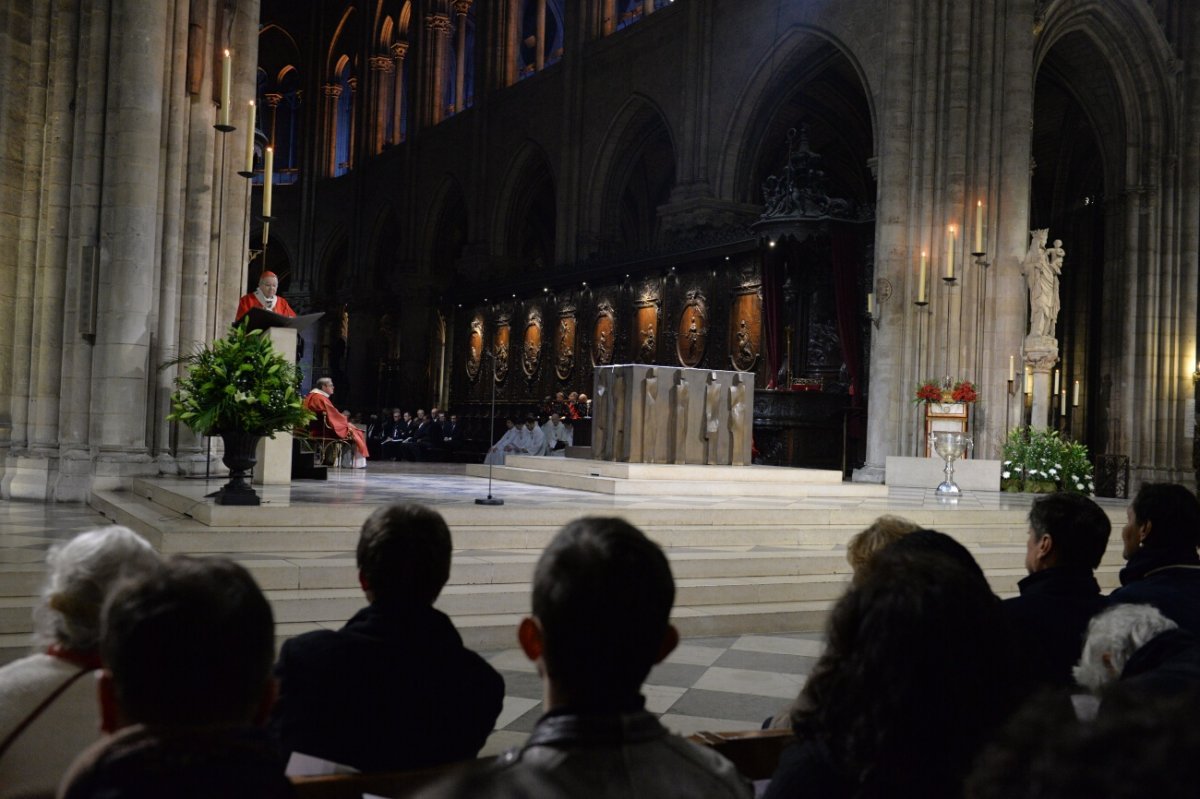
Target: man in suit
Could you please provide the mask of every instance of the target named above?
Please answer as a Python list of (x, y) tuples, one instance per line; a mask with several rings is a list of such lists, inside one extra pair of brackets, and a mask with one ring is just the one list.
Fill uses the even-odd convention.
[(363, 525), (357, 549), (358, 579), (369, 603), (341, 629), (310, 632), (284, 642), (275, 671), (281, 689), (269, 726), (286, 751), (303, 753), (370, 772), (414, 769), (474, 757), (487, 739), (500, 712), (504, 693), (504, 680), (486, 661), (466, 648), (449, 618), (432, 606), (449, 577), (452, 545), (450, 532), (443, 518), (431, 508), (410, 504), (394, 504), (376, 510)]

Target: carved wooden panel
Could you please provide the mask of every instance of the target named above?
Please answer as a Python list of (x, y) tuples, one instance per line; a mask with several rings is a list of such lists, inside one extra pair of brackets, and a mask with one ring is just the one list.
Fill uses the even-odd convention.
[(612, 363), (615, 346), (615, 313), (611, 305), (605, 302), (598, 307), (595, 320), (592, 342), (592, 359), (593, 365), (604, 365)]
[(542, 321), (540, 312), (536, 310), (531, 310), (527, 319), (523, 338), (521, 366), (526, 378), (532, 379), (537, 375), (542, 349)]
[(574, 369), (575, 359), (576, 328), (577, 324), (575, 309), (562, 309), (556, 333), (555, 373), (559, 380), (565, 381), (569, 379)]
[(635, 315), (635, 326), (633, 338), (635, 349), (635, 361), (643, 363), (652, 364), (656, 362), (658, 349), (658, 308), (656, 304), (638, 306)]
[(495, 382), (503, 382), (508, 374), (509, 363), (510, 326), (508, 317), (502, 317), (498, 320), (493, 342), (493, 352), (495, 359)]
[(750, 371), (755, 367), (761, 352), (762, 324), (761, 297), (757, 291), (734, 294), (730, 318), (729, 343), (730, 360), (734, 367), (740, 371)]
[(468, 348), (466, 364), (466, 369), (469, 379), (473, 382), (477, 380), (480, 372), (484, 343), (483, 320), (481, 316), (476, 316), (471, 322), (468, 340)]
[(704, 295), (698, 290), (688, 291), (686, 302), (680, 317), (677, 329), (677, 356), (680, 364), (687, 367), (697, 367), (703, 359), (707, 344), (709, 322), (707, 304)]

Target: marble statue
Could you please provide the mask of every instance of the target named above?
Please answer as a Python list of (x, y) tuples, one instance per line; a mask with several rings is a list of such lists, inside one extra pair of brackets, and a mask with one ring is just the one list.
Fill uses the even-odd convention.
[(1057, 316), (1060, 309), (1059, 288), (1062, 264), (1065, 254), (1061, 240), (1055, 240), (1053, 247), (1047, 249), (1048, 229), (1031, 230), (1032, 241), (1022, 266), (1022, 271), (1028, 287), (1030, 306), (1030, 337), (1053, 338)]
[(647, 371), (644, 384), (643, 423), (643, 439), (642, 448), (643, 462), (650, 463), (656, 463), (655, 455), (657, 440), (656, 408), (658, 393), (658, 380), (653, 369)]
[(717, 375), (714, 371), (709, 376), (706, 388), (705, 417), (705, 435), (706, 441), (707, 463), (711, 465), (717, 463), (718, 443), (720, 428), (720, 404), (722, 385)]
[(738, 380), (730, 387), (730, 400), (729, 429), (732, 442), (732, 465), (745, 465), (741, 444), (744, 433), (747, 413), (746, 391), (746, 385), (744, 381)]
[(675, 463), (680, 464), (686, 463), (686, 438), (689, 403), (689, 386), (684, 372), (680, 369), (676, 376), (676, 383), (673, 390), (674, 394), (675, 418), (673, 447)]

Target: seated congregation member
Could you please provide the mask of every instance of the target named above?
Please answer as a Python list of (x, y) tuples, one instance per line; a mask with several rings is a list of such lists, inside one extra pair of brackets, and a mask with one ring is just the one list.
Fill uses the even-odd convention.
[(383, 438), (381, 444), (381, 457), (385, 459), (398, 460), (400, 445), (410, 439), (411, 415), (407, 412), (401, 412), (398, 408), (391, 411), (391, 419), (383, 426)]
[(367, 771), (414, 769), (474, 757), (487, 739), (502, 708), (504, 680), (484, 659), (466, 648), (448, 616), (432, 607), (451, 573), (451, 534), (440, 514), (421, 505), (396, 504), (376, 510), (363, 525), (356, 551), (360, 583), (369, 603), (338, 630), (313, 631), (284, 642), (276, 668), (281, 691), (269, 725), (285, 751), (302, 753)]
[(1151, 605), (1118, 604), (1095, 617), (1088, 626), (1086, 642), (1074, 673), (1079, 683), (1101, 698), (1101, 713), (1110, 712), (1111, 707), (1136, 705), (1152, 699), (1169, 699), (1200, 688), (1200, 639), (1179, 627)]
[(852, 581), (856, 582), (863, 578), (869, 570), (875, 555), (893, 542), (910, 533), (920, 529), (919, 526), (903, 518), (892, 515), (884, 515), (879, 517), (868, 527), (853, 536), (847, 544), (846, 558), (853, 571)]
[(838, 600), (827, 623), (827, 647), (805, 683), (792, 715), (798, 740), (785, 750), (765, 796), (770, 797), (957, 797), (974, 756), (1013, 709), (1019, 692), (1013, 682), (1012, 646), (999, 603), (975, 561), (961, 545), (939, 532), (919, 529), (880, 550), (868, 572)]
[(125, 527), (114, 526), (81, 533), (66, 543), (54, 546), (46, 556), (48, 572), (38, 605), (33, 609), (36, 653), (0, 667), (0, 798), (52, 796), (70, 762), (100, 736), (100, 716), (96, 700), (95, 676), (100, 665), (100, 612), (109, 591), (122, 577), (151, 570), (159, 566), (159, 558), (147, 542)]
[(448, 419), (443, 423), (442, 432), (442, 449), (448, 453), (456, 450), (462, 445), (463, 437), (462, 428), (456, 414), (451, 414)]
[(541, 427), (545, 443), (545, 454), (550, 454), (562, 450), (571, 445), (571, 430), (563, 422), (559, 413), (552, 413), (547, 422)]
[(293, 796), (282, 759), (262, 727), (276, 694), (271, 672), (274, 648), (274, 624), (270, 605), (246, 569), (224, 558), (173, 557), (160, 568), (115, 588), (104, 609), (101, 655), (104, 666), (98, 684), (102, 729), (110, 735), (84, 752), (71, 767), (59, 791), (63, 799), (98, 797), (209, 799), (270, 799)]
[(363, 459), (363, 467), (369, 454), (363, 432), (349, 422), (346, 416), (332, 404), (331, 398), (334, 392), (333, 379), (324, 376), (316, 381), (314, 387), (304, 399), (304, 406), (318, 416), (310, 428), (314, 436), (331, 437), (351, 441), (358, 455)]
[(1075, 685), (1071, 670), (1078, 660), (1089, 620), (1107, 605), (1093, 573), (1103, 557), (1111, 532), (1111, 523), (1102, 509), (1092, 500), (1080, 494), (1060, 492), (1037, 498), (1029, 513), (1029, 533), (1025, 563), (1029, 575), (1018, 583), (1020, 595), (1004, 601), (1003, 607), (1011, 623), (1022, 653), (1021, 659), (1033, 681), (1039, 686), (1068, 688)]
[(512, 417), (505, 418), (506, 431), (501, 437), (489, 450), (484, 460), (484, 464), (504, 465), (506, 456), (510, 454), (517, 454), (523, 451), (525, 436), (525, 425), (517, 425)]
[(1194, 634), (1200, 635), (1200, 556), (1197, 551), (1200, 541), (1200, 502), (1192, 492), (1181, 484), (1147, 483), (1142, 485), (1127, 511), (1128, 522), (1122, 530), (1123, 554), (1128, 564), (1120, 572), (1121, 587), (1110, 593), (1110, 603), (1146, 603), (1159, 608), (1163, 614)]
[(674, 599), (674, 582), (664, 552), (636, 528), (618, 518), (583, 518), (565, 525), (546, 548), (535, 569), (532, 594), (532, 615), (519, 623), (518, 640), (527, 657), (535, 662), (543, 684), (544, 712), (525, 744), (504, 754), (493, 766), (453, 784), (435, 786), (425, 795), (441, 797), (655, 797), (659, 799), (749, 797), (752, 791), (730, 763), (717, 753), (669, 733), (645, 707), (641, 687), (653, 665), (663, 660), (678, 644), (679, 635), (668, 619)]
[(546, 454), (546, 439), (538, 422), (537, 416), (528, 413), (525, 420), (525, 436), (520, 446), (519, 454), (539, 456)]

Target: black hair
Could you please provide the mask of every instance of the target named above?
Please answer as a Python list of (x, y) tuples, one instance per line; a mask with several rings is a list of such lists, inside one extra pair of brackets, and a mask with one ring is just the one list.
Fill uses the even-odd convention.
[(549, 677), (565, 690), (573, 707), (611, 708), (635, 696), (659, 655), (667, 630), (676, 587), (663, 550), (632, 525), (619, 518), (586, 517), (567, 524), (548, 545), (536, 566), (531, 607), (544, 632), (543, 661)]
[(1052, 537), (1057, 566), (1083, 567), (1093, 571), (1098, 566), (1108, 545), (1112, 527), (1111, 522), (1102, 509), (1090, 498), (1077, 493), (1057, 492), (1040, 497), (1034, 501), (1028, 517), (1032, 532), (1039, 540), (1048, 534)]
[(1131, 505), (1135, 519), (1140, 523), (1151, 522), (1150, 534), (1143, 541), (1143, 547), (1161, 549), (1182, 547), (1197, 548), (1200, 544), (1200, 502), (1190, 490), (1180, 484), (1162, 483), (1145, 483), (1140, 488)]
[(376, 599), (397, 599), (428, 604), (434, 603), (449, 578), (452, 550), (451, 534), (443, 518), (437, 511), (419, 504), (396, 503), (375, 510), (362, 526), (356, 554), (358, 567)]
[(270, 605), (248, 571), (224, 557), (195, 558), (176, 556), (165, 562), (162, 567), (123, 584), (109, 598), (104, 610), (101, 654), (104, 665), (112, 674), (117, 701), (126, 717), (133, 722), (159, 726), (182, 727), (250, 723), (264, 696), (274, 660), (274, 622)]

